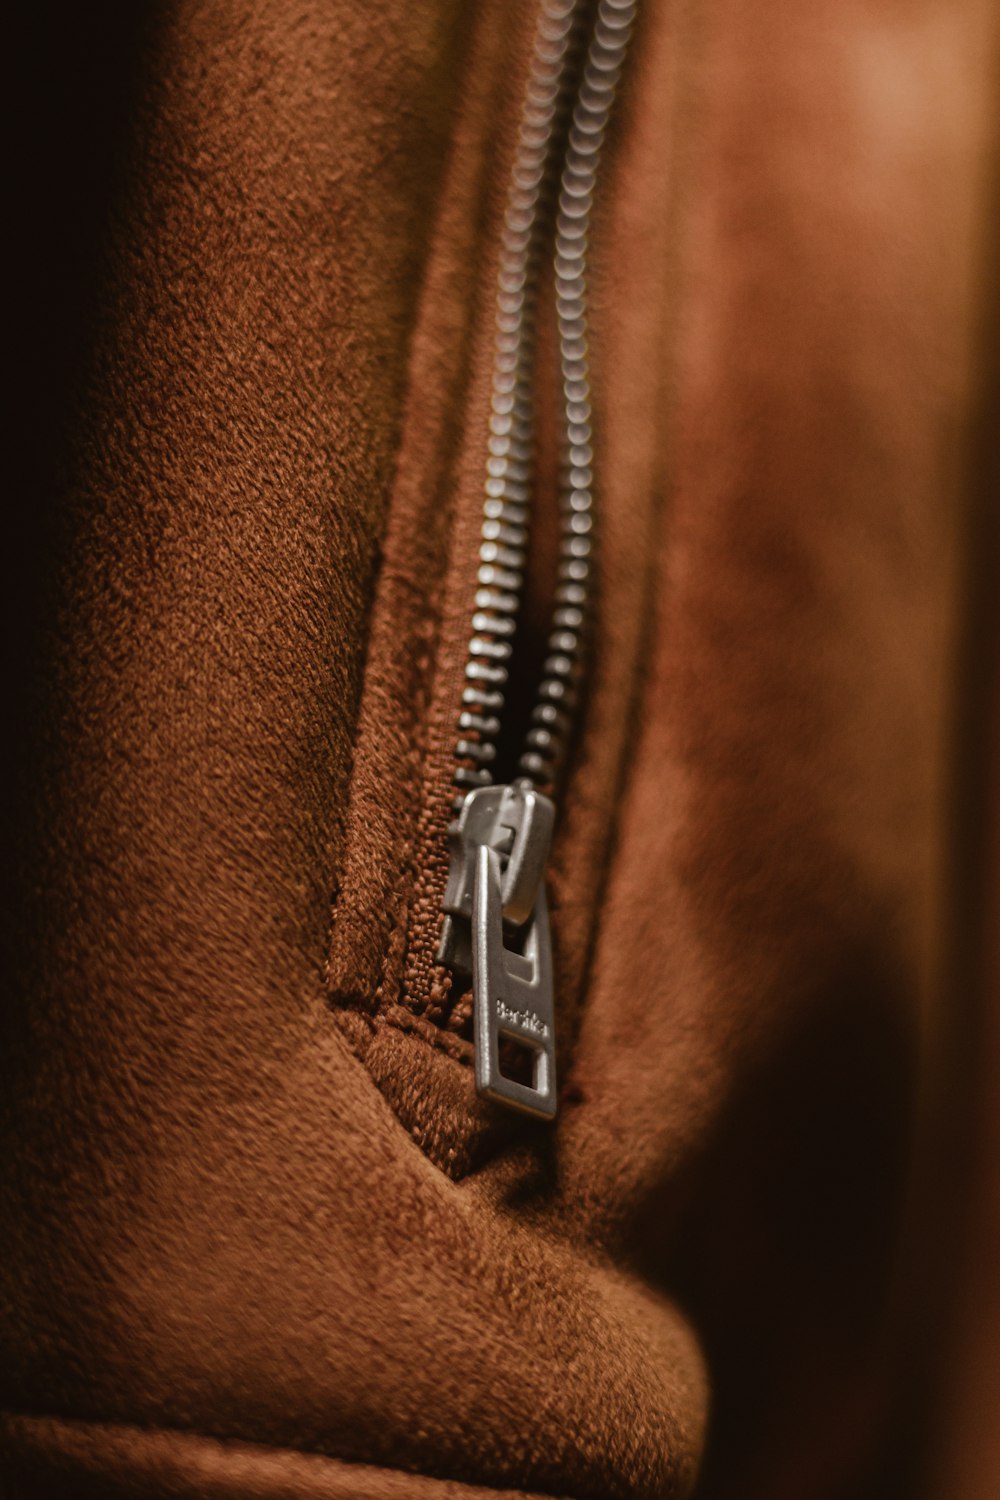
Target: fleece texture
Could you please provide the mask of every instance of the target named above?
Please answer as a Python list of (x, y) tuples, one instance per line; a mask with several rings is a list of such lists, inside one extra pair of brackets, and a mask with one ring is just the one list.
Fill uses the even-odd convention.
[[(982, 604), (996, 370), (986, 337), (999, 19), (990, 0), (644, 2), (613, 131), (594, 233), (592, 344), (602, 533), (599, 614), (587, 701), (552, 868), (564, 1098), (551, 1131), (500, 1123), (472, 1093), (467, 1003), (434, 964), (454, 719), (482, 470), (495, 240), (535, 5), (176, 1), (74, 17), (36, 6), (17, 79), (37, 128), (22, 198), (9, 628), (7, 987), (0, 1052), (0, 1484), (17, 1497), (459, 1498), (478, 1493), (600, 1500), (851, 1500), (896, 1494), (971, 1500), (992, 1491), (992, 1433), (961, 1401), (988, 1366), (968, 1302), (941, 1293), (945, 1265), (959, 1258), (986, 1287), (996, 1106), (951, 1132), (970, 1037), (996, 1037), (985, 891), (997, 865), (984, 825), (990, 612)], [(984, 1167), (956, 1186), (952, 1167), (970, 1138)]]

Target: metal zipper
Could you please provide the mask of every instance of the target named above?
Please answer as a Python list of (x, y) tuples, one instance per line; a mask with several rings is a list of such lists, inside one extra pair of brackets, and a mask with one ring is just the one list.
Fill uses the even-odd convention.
[[(491, 406), (478, 577), (455, 750), (456, 817), (449, 829), (450, 864), (438, 961), (472, 981), (476, 1085), (481, 1095), (536, 1117), (551, 1119), (556, 1111), (553, 979), (545, 879), (563, 767), (574, 724), (593, 598), (593, 438), (587, 342), (589, 230), (602, 146), (634, 19), (637, 0), (542, 0), (506, 204), (497, 284)], [(532, 532), (534, 417), (540, 293), (547, 251), (552, 251), (555, 321), (559, 359), (560, 537), (548, 650), (514, 781), (495, 786), (491, 769), (503, 720), (515, 632)], [(530, 1081), (507, 1068), (504, 1041), (529, 1060)]]

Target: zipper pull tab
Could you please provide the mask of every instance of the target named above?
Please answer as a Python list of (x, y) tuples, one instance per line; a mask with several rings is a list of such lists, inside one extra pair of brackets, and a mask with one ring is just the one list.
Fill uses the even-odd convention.
[[(476, 1085), (480, 1094), (513, 1108), (544, 1119), (552, 1119), (556, 1112), (553, 990), (550, 935), (544, 881), (539, 882), (532, 910), (518, 947), (509, 946), (504, 932), (501, 867), (499, 855), (486, 844), (478, 847), (475, 872), (472, 929), (473, 983)], [(507, 1076), (502, 1069), (501, 1040), (514, 1041), (530, 1055), (532, 1083), (528, 1084)]]
[[(504, 1105), (540, 1118), (551, 1119), (556, 1113), (553, 985), (550, 936), (544, 880), (555, 816), (553, 803), (529, 784), (478, 788), (465, 798), (459, 819), (450, 829), (452, 860), (445, 900), (446, 917), (438, 958), (459, 973), (472, 974), (476, 1081), (478, 1092)], [(530, 1061), (531, 1084), (505, 1074), (502, 1042), (506, 1040), (525, 1051)]]

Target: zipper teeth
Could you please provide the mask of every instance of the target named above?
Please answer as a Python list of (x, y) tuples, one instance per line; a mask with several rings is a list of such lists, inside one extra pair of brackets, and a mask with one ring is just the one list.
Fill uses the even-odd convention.
[(560, 190), (555, 237), (555, 294), (562, 396), (559, 559), (552, 629), (527, 744), (518, 764), (521, 774), (543, 788), (554, 785), (567, 750), (592, 603), (593, 458), (591, 392), (588, 353), (588, 256), (591, 213), (604, 139), (634, 20), (636, 0), (601, 0), (571, 124)]
[[(501, 236), (488, 449), (476, 595), (455, 752), (456, 808), (471, 789), (490, 784), (505, 698), (511, 643), (523, 589), (533, 471), (535, 353), (537, 344), (538, 292), (549, 202), (555, 189), (553, 150), (569, 109), (568, 91), (586, 5), (579, 0), (547, 0), (540, 13)], [(555, 300), (561, 388), (560, 536), (552, 631), (519, 768), (522, 778), (548, 791), (557, 778), (568, 747), (592, 601), (593, 503), (591, 397), (587, 348), (588, 244), (593, 199), (603, 142), (634, 19), (637, 0), (600, 0), (571, 118), (559, 186), (554, 235)]]
[(453, 778), (461, 793), (490, 783), (504, 704), (512, 637), (523, 587), (532, 470), (535, 336), (546, 188), (552, 169), (553, 145), (564, 110), (570, 64), (581, 11), (579, 0), (548, 0), (540, 12), (501, 235), (485, 492), (475, 601), (455, 755), (459, 762)]

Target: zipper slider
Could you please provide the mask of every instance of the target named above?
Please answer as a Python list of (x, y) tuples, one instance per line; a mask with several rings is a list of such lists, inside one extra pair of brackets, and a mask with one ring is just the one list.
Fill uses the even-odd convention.
[[(544, 879), (556, 812), (550, 799), (527, 783), (477, 788), (465, 797), (458, 820), (449, 827), (451, 863), (444, 903), (446, 914), (437, 961), (471, 977), (473, 990), (476, 1086), (481, 1095), (538, 1118), (552, 1119), (556, 1112), (553, 984), (550, 935)], [(527, 1051), (531, 1061), (531, 1083), (508, 1076), (503, 1070), (502, 1043), (504, 1039)]]

